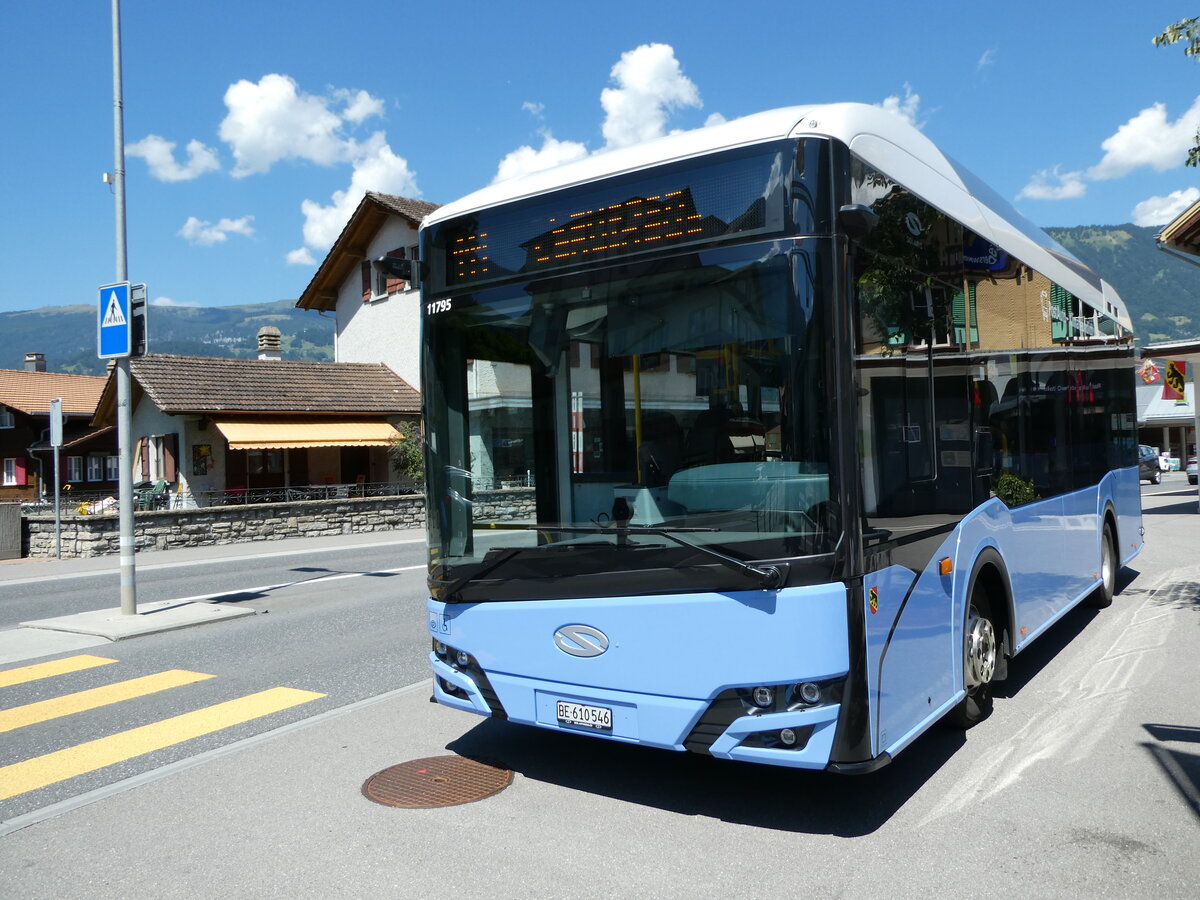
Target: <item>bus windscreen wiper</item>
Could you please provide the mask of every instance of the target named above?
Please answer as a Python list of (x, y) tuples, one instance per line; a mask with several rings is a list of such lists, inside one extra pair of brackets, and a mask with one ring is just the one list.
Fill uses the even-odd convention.
[(703, 554), (746, 577), (757, 579), (761, 588), (769, 590), (779, 587), (784, 579), (785, 567), (771, 565), (759, 566), (742, 561), (705, 546), (678, 537), (678, 533), (718, 532), (716, 527), (675, 527), (635, 526), (619, 523), (613, 526), (541, 525), (525, 526), (526, 530), (542, 531), (569, 534), (613, 535), (617, 537), (618, 546), (625, 546), (630, 535), (649, 535), (663, 537), (675, 543)]

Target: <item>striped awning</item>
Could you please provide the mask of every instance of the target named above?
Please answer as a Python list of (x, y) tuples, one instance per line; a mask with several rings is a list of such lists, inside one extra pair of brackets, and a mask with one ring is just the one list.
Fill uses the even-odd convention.
[(215, 421), (214, 425), (228, 441), (229, 448), (235, 450), (289, 449), (327, 447), (342, 447), (385, 446), (400, 433), (391, 424), (377, 420), (323, 421), (319, 422), (297, 420), (269, 422), (234, 421)]

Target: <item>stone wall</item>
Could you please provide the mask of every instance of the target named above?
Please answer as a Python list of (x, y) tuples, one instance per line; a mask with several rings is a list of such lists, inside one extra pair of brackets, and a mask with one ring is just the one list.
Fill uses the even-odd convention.
[[(136, 552), (220, 544), (419, 528), (425, 526), (425, 503), (422, 495), (255, 504), (188, 509), (136, 512), (135, 517), (135, 544)], [(91, 557), (119, 553), (119, 516), (114, 515), (64, 516), (61, 521), (62, 558)], [(510, 521), (534, 516), (534, 490), (525, 488), (481, 493), (475, 499), (475, 517), (482, 521)], [(25, 555), (31, 557), (55, 557), (55, 530), (53, 514), (25, 517)]]

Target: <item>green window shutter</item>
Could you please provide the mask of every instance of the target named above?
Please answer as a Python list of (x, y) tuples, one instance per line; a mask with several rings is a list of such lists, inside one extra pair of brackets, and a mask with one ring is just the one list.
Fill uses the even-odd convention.
[(976, 282), (968, 282), (969, 298), (968, 312), (969, 316), (968, 322), (970, 334), (970, 339), (972, 344), (978, 345), (979, 341), (978, 323), (976, 299)]
[(1052, 325), (1051, 332), (1052, 340), (1065, 340), (1071, 336), (1069, 327), (1071, 294), (1059, 285), (1052, 283), (1050, 293), (1050, 301)]

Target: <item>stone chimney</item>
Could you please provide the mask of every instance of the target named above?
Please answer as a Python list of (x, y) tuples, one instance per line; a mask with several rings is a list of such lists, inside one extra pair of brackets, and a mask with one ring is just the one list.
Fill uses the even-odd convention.
[(24, 364), (24, 370), (32, 372), (46, 372), (46, 362), (44, 353), (35, 352), (25, 353)]
[(257, 333), (258, 359), (263, 360), (281, 360), (281, 331), (275, 326), (262, 326)]

